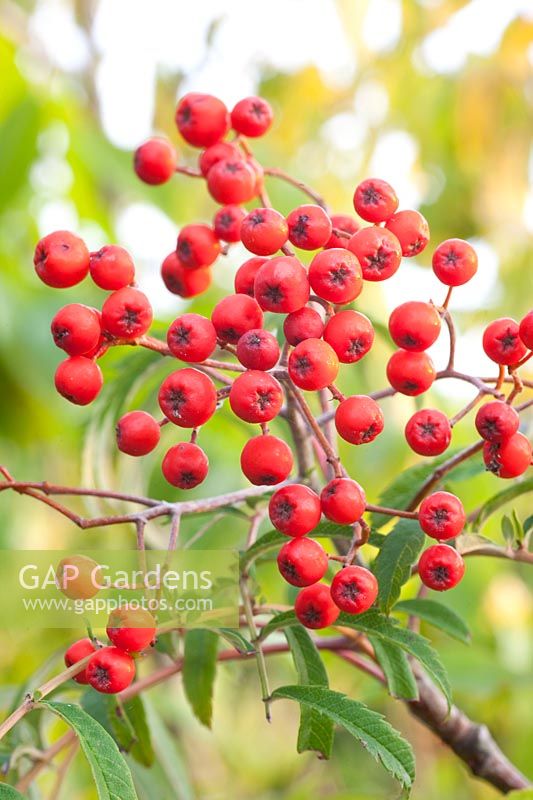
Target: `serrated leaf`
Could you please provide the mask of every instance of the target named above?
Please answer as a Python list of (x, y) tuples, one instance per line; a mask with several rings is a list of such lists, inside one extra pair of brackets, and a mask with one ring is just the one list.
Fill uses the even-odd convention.
[(12, 787), (4, 783), (0, 783), (0, 800), (25, 800), (25, 798), (17, 791)]
[(482, 549), (491, 551), (496, 555), (505, 551), (491, 540), (478, 534), (462, 533), (455, 540), (455, 546), (459, 553), (464, 554)]
[(200, 629), (188, 631), (185, 636), (183, 671), (183, 683), (186, 696), (195, 715), (202, 724), (211, 727), (212, 717), (212, 700), (217, 658), (218, 638), (216, 634), (209, 630)]
[(145, 766), (152, 766), (154, 759), (154, 754), (150, 734), (147, 723), (143, 700), (140, 696), (135, 696), (122, 705), (127, 718), (122, 715), (122, 711), (118, 706), (115, 696), (102, 694), (89, 690), (83, 694), (80, 701), (82, 708), (96, 720), (114, 739), (122, 752), (129, 753), (139, 763)]
[[(248, 569), (251, 563), (259, 557), (275, 551), (288, 541), (287, 536), (276, 530), (270, 530), (257, 539), (257, 541), (247, 550), (241, 554), (240, 568), (242, 572)], [(330, 522), (322, 522), (308, 536), (311, 538), (344, 538), (351, 540), (353, 536), (353, 527), (349, 526), (340, 526)]]
[(446, 633), (450, 636), (466, 644), (470, 643), (471, 635), (467, 625), (461, 617), (453, 610), (439, 602), (434, 600), (421, 598), (417, 598), (398, 602), (395, 606), (394, 611), (404, 612), (416, 616)]
[(473, 522), (474, 527), (480, 526), (494, 513), (502, 506), (519, 496), (533, 491), (533, 477), (522, 481), (516, 482), (507, 488), (492, 497), (482, 506)]
[(253, 646), (238, 630), (229, 628), (217, 628), (212, 631), (224, 639), (240, 653), (244, 655), (251, 655), (255, 653), (255, 649)]
[(280, 630), (293, 625), (298, 625), (300, 624), (293, 610), (289, 610), (287, 611), (278, 613), (270, 619), (266, 625), (262, 628), (258, 638), (261, 641), (267, 638), (272, 633), (277, 630)]
[(99, 800), (138, 800), (129, 769), (114, 740), (100, 724), (78, 706), (73, 704), (43, 701), (40, 705), (57, 715), (73, 728), (78, 737), (81, 747), (87, 758), (94, 778)]
[(389, 773), (398, 780), (404, 789), (409, 790), (412, 786), (415, 774), (414, 756), (411, 747), (391, 725), (379, 714), (358, 701), (353, 700), (340, 693), (323, 687), (313, 686), (283, 686), (273, 692), (272, 699), (290, 699), (325, 715), (333, 722), (341, 726), (359, 741), (376, 760), (380, 762)]
[(388, 613), (400, 595), (402, 586), (411, 577), (411, 569), (423, 547), (425, 537), (416, 520), (401, 519), (387, 536), (382, 545), (372, 567), (379, 584), (378, 605), (384, 612)]
[(374, 649), (378, 661), (386, 677), (389, 693), (394, 697), (409, 700), (416, 700), (419, 696), (417, 685), (410, 665), (404, 651), (398, 646), (382, 640), (377, 637), (369, 636), (370, 641)]

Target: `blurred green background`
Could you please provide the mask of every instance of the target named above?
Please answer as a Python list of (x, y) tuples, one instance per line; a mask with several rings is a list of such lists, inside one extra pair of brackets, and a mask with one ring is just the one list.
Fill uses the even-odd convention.
[[(164, 429), (164, 444), (141, 462), (116, 455), (112, 430), (122, 408), (155, 409), (154, 394), (169, 367), (147, 352), (110, 353), (101, 361), (107, 384), (94, 408), (71, 407), (53, 391), (53, 372), (61, 357), (48, 334), (51, 317), (65, 302), (103, 303), (104, 293), (87, 283), (66, 291), (52, 291), (36, 280), (31, 259), (36, 239), (56, 228), (70, 228), (85, 238), (91, 250), (111, 241), (125, 245), (135, 257), (141, 287), (150, 293), (160, 324), (156, 332), (187, 306), (204, 314), (232, 285), (234, 271), (246, 255), (237, 249), (216, 265), (214, 288), (190, 305), (167, 293), (159, 277), (159, 264), (172, 249), (181, 224), (212, 218), (215, 206), (200, 183), (181, 177), (157, 190), (139, 183), (131, 170), (131, 150), (152, 132), (166, 133), (177, 145), (182, 163), (195, 165), (196, 153), (179, 143), (172, 118), (177, 96), (191, 89), (219, 94), (229, 105), (248, 93), (263, 93), (276, 111), (272, 132), (254, 148), (264, 165), (278, 166), (316, 186), (336, 212), (350, 212), (354, 184), (371, 174), (393, 182), (403, 207), (418, 207), (430, 221), (433, 244), (453, 236), (470, 238), (478, 248), (481, 268), (471, 284), (456, 291), (452, 306), (461, 335), (457, 368), (483, 375), (495, 372), (482, 353), (479, 334), (489, 320), (502, 315), (521, 317), (531, 303), (533, 243), (533, 20), (530, 2), (482, 0), (326, 0), (225, 4), (200, 0), (188, 5), (167, 0), (49, 0), (18, 2), (0, 0), (0, 460), (20, 479), (103, 486), (178, 499), (179, 493), (164, 484), (159, 466), (164, 446), (177, 441), (180, 431)], [(216, 687), (213, 733), (201, 728), (188, 710), (178, 679), (149, 694), (160, 766), (151, 773), (136, 772), (140, 798), (225, 798), (366, 800), (396, 796), (397, 788), (349, 736), (339, 733), (331, 763), (296, 754), (297, 709), (276, 704), (272, 726), (265, 725), (254, 664), (220, 666)], [(530, 673), (532, 600), (525, 566), (478, 559), (471, 561), (464, 581), (445, 601), (465, 616), (474, 633), (470, 649), (428, 630), (449, 669), (456, 700), (473, 717), (488, 724), (511, 759), (527, 773), (531, 760), (533, 686)], [(415, 746), (418, 766), (415, 800), (491, 799), (498, 793), (469, 777), (464, 766), (370, 680), (328, 656), (333, 686), (385, 713)], [(0, 547), (122, 547), (134, 544), (132, 530), (115, 528), (82, 533), (42, 506), (4, 493), (0, 498)], [(401, 435), (414, 400), (404, 398), (382, 401), (388, 430), (371, 447), (342, 449), (346, 465), (374, 502), (383, 486), (416, 460)], [(47, 658), (53, 670), (60, 666), (65, 632), (5, 631), (0, 656), (2, 707)], [(210, 422), (200, 437), (212, 464), (209, 478), (192, 496), (215, 494), (244, 485), (237, 456), (251, 430), (225, 409)], [(383, 324), (391, 307), (407, 298), (443, 300), (443, 291), (428, 269), (432, 246), (414, 263), (406, 264), (387, 286), (367, 286), (356, 307)], [(385, 386), (385, 364), (392, 345), (380, 334), (371, 355), (341, 375), (341, 389), (363, 392)], [(239, 546), (245, 534), (244, 523), (235, 516), (218, 516), (202, 538), (202, 546)], [(449, 484), (471, 511), (501, 486), (492, 475)], [(473, 395), (462, 386), (438, 386), (427, 401), (453, 413)], [(63, 797), (95, 798), (87, 765), (79, 755)], [(286, 213), (303, 199), (296, 191), (270, 178), (268, 188), (275, 206)], [(258, 570), (260, 590), (279, 603), (288, 600), (272, 566)], [(294, 679), (289, 657), (277, 656), (269, 662), (273, 686)], [(473, 441), (473, 424), (469, 417), (454, 430), (454, 447)], [(35, 722), (48, 742), (58, 731), (43, 714)], [(153, 524), (148, 532), (152, 544), (164, 544), (166, 530)], [(445, 365), (445, 333), (433, 352), (439, 368)], [(498, 516), (482, 532), (501, 544)], [(79, 507), (92, 516), (106, 505), (92, 500)], [(515, 503), (522, 519), (531, 511), (531, 497)], [(184, 538), (197, 534), (198, 522), (186, 522)], [(48, 792), (53, 777), (46, 775), (39, 785)], [(31, 726), (22, 724), (20, 736), (31, 738)]]

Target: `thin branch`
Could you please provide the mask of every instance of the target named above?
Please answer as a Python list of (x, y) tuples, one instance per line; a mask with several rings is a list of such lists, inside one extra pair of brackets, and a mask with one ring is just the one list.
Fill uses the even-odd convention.
[(276, 177), (288, 183), (301, 191), (313, 200), (318, 205), (322, 207), (327, 212), (328, 208), (326, 203), (322, 196), (302, 181), (298, 180), (279, 168), (268, 167), (264, 169), (265, 175)]

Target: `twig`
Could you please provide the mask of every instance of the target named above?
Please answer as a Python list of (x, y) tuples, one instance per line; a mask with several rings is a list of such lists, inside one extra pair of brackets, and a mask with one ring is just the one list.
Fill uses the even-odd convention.
[(264, 169), (265, 175), (276, 177), (288, 183), (301, 191), (312, 199), (315, 203), (323, 208), (327, 212), (328, 210), (327, 205), (321, 195), (314, 190), (302, 181), (294, 178), (281, 169), (269, 167)]

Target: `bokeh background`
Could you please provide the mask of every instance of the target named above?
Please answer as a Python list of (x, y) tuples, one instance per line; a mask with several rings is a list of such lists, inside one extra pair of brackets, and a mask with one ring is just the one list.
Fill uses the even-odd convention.
[[(177, 97), (190, 89), (218, 94), (230, 105), (245, 95), (261, 92), (273, 105), (277, 121), (267, 138), (257, 143), (256, 154), (264, 164), (283, 168), (315, 186), (338, 212), (350, 212), (354, 185), (369, 174), (387, 179), (396, 187), (403, 207), (418, 207), (429, 219), (434, 244), (453, 235), (470, 239), (479, 250), (480, 270), (471, 284), (456, 291), (452, 306), (461, 335), (457, 368), (483, 375), (494, 371), (481, 350), (480, 333), (489, 320), (502, 315), (521, 317), (531, 303), (533, 244), (533, 15), (530, 0), (312, 0), (272, 0), (268, 3), (158, 0), (0, 0), (0, 459), (20, 479), (107, 486), (177, 499), (159, 474), (161, 451), (140, 462), (115, 454), (112, 426), (123, 408), (155, 408), (154, 391), (169, 367), (147, 352), (110, 353), (102, 360), (107, 386), (94, 409), (73, 408), (54, 393), (52, 375), (60, 358), (47, 329), (56, 310), (67, 302), (103, 303), (103, 293), (88, 285), (52, 292), (36, 280), (31, 260), (36, 239), (54, 229), (69, 228), (83, 236), (92, 250), (112, 241), (129, 248), (137, 264), (140, 286), (150, 294), (161, 329), (189, 304), (167, 293), (159, 277), (160, 262), (173, 248), (181, 224), (211, 218), (215, 207), (200, 183), (181, 177), (155, 190), (135, 180), (131, 151), (152, 132), (167, 134), (177, 145), (182, 162), (194, 165), (197, 154), (179, 142), (172, 118)], [(202, 729), (189, 712), (178, 679), (148, 696), (159, 764), (150, 774), (134, 766), (140, 798), (225, 798), (366, 800), (395, 796), (396, 787), (350, 737), (339, 733), (331, 763), (295, 754), (297, 710), (277, 704), (272, 726), (265, 725), (254, 664), (218, 669), (213, 732)], [(526, 772), (531, 766), (533, 688), (530, 675), (532, 598), (523, 566), (480, 559), (470, 562), (465, 580), (445, 601), (466, 617), (474, 635), (470, 649), (428, 630), (450, 672), (457, 703), (492, 728), (506, 753)], [(372, 682), (329, 657), (332, 685), (386, 713), (413, 744), (419, 759), (415, 800), (492, 800), (498, 793), (469, 777), (463, 765)], [(82, 533), (40, 505), (4, 493), (0, 498), (0, 546), (21, 548), (122, 547), (132, 544), (132, 530), (118, 528)], [(416, 460), (401, 436), (413, 399), (384, 400), (387, 431), (373, 446), (343, 451), (348, 468), (375, 501), (383, 485)], [(5, 631), (0, 650), (1, 705), (4, 709), (44, 661), (57, 670), (68, 631)], [(211, 421), (201, 436), (213, 467), (207, 481), (194, 495), (214, 494), (243, 485), (237, 455), (250, 433), (248, 426), (224, 411)], [(428, 268), (431, 247), (384, 286), (367, 286), (357, 305), (379, 325), (395, 305), (408, 298), (443, 300), (443, 291)], [(362, 392), (385, 386), (385, 364), (391, 345), (382, 333), (369, 357), (343, 373), (341, 388)], [(235, 516), (217, 516), (193, 546), (239, 546), (245, 524)], [(204, 314), (228, 288), (245, 253), (237, 248), (216, 266), (214, 288), (189, 306)], [(483, 474), (450, 484), (471, 511), (498, 488), (495, 477)], [(95, 798), (88, 769), (80, 755), (67, 783), (63, 797)], [(452, 413), (472, 396), (468, 388), (439, 383), (429, 400)], [(284, 213), (303, 200), (294, 189), (270, 180), (268, 188), (275, 205)], [(270, 564), (257, 571), (261, 591), (281, 602), (288, 599)], [(277, 656), (269, 663), (273, 685), (293, 680), (289, 657)], [(474, 436), (469, 418), (454, 430), (454, 445), (467, 444)], [(35, 721), (47, 741), (58, 735), (59, 728), (42, 715)], [(499, 516), (488, 523), (482, 533), (501, 543)], [(167, 531), (153, 524), (148, 532), (152, 544), (162, 544)], [(447, 346), (444, 333), (432, 354), (443, 366)], [(186, 540), (198, 534), (198, 521), (188, 521), (183, 534)], [(531, 496), (516, 503), (517, 514), (527, 517)], [(164, 430), (166, 443), (175, 442), (180, 432)], [(82, 507), (90, 514), (106, 507), (91, 502)], [(31, 724), (22, 724), (20, 737), (32, 737)], [(48, 792), (52, 778), (46, 775), (39, 786)]]

